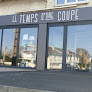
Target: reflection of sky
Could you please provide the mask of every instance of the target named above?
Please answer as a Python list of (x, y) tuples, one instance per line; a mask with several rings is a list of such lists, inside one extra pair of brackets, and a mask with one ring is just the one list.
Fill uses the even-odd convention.
[(14, 41), (15, 33), (15, 29), (4, 29), (3, 40), (3, 45), (2, 46), (4, 51), (5, 46), (6, 47), (7, 47), (9, 51), (10, 49), (13, 50)]
[(65, 2), (65, 0), (57, 0), (57, 4), (64, 4)]
[(58, 48), (62, 48), (63, 46), (63, 27), (61, 26), (57, 27), (50, 27), (49, 30), (49, 46), (54, 46)]
[[(65, 0), (57, 0), (57, 4), (64, 4), (65, 2)], [(76, 0), (67, 0), (68, 3), (72, 2), (76, 2)], [(88, 1), (86, 0), (77, 0), (80, 1)]]
[[(20, 33), (20, 44), (22, 47), (23, 36), (26, 34), (28, 34), (28, 38), (29, 40), (30, 36), (34, 36), (34, 40), (32, 40), (32, 44), (37, 44), (37, 40), (38, 28), (21, 28)], [(31, 41), (31, 40), (30, 39), (30, 41)]]
[[(14, 43), (15, 31), (17, 29), (4, 29), (3, 40), (3, 47), (2, 45), (3, 49), (3, 51), (6, 46), (8, 49), (9, 50), (13, 50)], [(20, 44), (22, 45), (23, 36), (24, 34), (28, 34), (28, 36), (34, 36), (34, 40), (32, 42), (33, 44), (37, 44), (37, 28), (23, 28), (21, 29), (20, 38)], [(1, 33), (1, 30), (0, 32)], [(1, 38), (1, 35), (0, 36)]]
[(77, 47), (78, 48), (83, 48), (87, 50), (88, 50), (89, 54), (91, 54), (92, 56), (92, 25), (78, 25), (76, 26), (69, 26), (68, 29), (68, 42), (67, 40), (68, 44), (67, 42), (68, 47), (67, 45), (68, 50), (74, 51), (75, 53)]
[(68, 4), (70, 2), (75, 2), (77, 0), (67, 0)]

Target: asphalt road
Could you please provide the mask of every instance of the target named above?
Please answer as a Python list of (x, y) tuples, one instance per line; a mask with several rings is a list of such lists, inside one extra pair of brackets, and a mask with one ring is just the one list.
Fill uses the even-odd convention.
[(84, 74), (79, 73), (75, 74), (77, 73), (59, 72), (58, 71), (54, 72), (50, 71), (52, 72), (44, 71), (45, 72), (37, 71), (26, 71), (22, 72), (24, 71), (20, 72), (18, 71), (16, 72), (0, 72), (0, 85), (4, 85), (18, 87), (27, 88), (34, 89), (45, 90), (57, 92), (92, 92), (92, 74), (88, 74), (90, 75), (84, 73)]

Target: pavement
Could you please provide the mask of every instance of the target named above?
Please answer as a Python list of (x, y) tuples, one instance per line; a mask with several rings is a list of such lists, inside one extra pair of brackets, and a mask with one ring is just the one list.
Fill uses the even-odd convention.
[(29, 69), (25, 68), (26, 69), (22, 68), (17, 68), (13, 67), (15, 68), (10, 67), (12, 68), (6, 67), (0, 67), (0, 72), (9, 72), (22, 71), (37, 71), (33, 69)]
[(41, 90), (49, 91), (58, 92), (92, 92), (92, 74), (90, 73), (85, 73), (79, 72), (81, 73), (74, 72), (70, 72), (54, 71), (12, 71), (8, 72), (0, 72), (0, 85), (9, 86), (24, 88), (32, 89)]

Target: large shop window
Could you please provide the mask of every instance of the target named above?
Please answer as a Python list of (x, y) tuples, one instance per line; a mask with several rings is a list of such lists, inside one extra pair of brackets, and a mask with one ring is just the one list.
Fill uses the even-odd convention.
[(63, 49), (63, 28), (64, 30), (63, 26), (58, 26), (56, 27), (49, 27), (49, 36), (48, 47), (48, 51), (47, 64), (47, 69), (62, 69), (62, 63)]
[(67, 51), (66, 55), (67, 54), (66, 58), (66, 62), (67, 68), (68, 70), (83, 71), (91, 71), (92, 67), (92, 62), (91, 64), (92, 60), (92, 25), (78, 25), (76, 26), (70, 26), (68, 27), (68, 31), (67, 46)]
[(18, 66), (21, 67), (28, 67), (35, 68), (36, 66), (36, 61), (37, 47), (37, 40), (38, 32), (38, 28), (21, 28), (20, 33), (20, 40), (19, 51)]
[(66, 4), (73, 3), (77, 4), (75, 3), (84, 3), (88, 1), (89, 0), (55, 0), (57, 1), (56, 5), (61, 5)]
[(7, 66), (11, 66), (12, 65), (12, 61), (13, 53), (14, 44), (15, 30), (17, 29), (5, 29), (3, 30), (3, 34), (2, 47), (2, 52), (0, 64), (3, 65)]

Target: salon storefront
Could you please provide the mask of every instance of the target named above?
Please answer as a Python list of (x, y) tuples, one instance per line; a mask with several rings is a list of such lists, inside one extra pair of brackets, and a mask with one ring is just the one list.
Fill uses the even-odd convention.
[(92, 64), (92, 11), (92, 7), (86, 7), (84, 8), (77, 8), (73, 9), (57, 10), (47, 11), (27, 13), (11, 15), (4, 16), (0, 16), (0, 66), (3, 67), (16, 67), (29, 68), (39, 70), (47, 70), (45, 69), (52, 70), (50, 69), (56, 70), (77, 71), (82, 71), (91, 72)]

